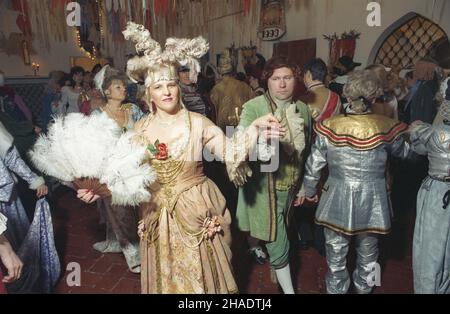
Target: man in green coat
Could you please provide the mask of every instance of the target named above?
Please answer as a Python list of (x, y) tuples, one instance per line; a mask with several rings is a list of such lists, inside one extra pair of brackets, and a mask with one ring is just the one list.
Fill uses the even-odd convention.
[(237, 219), (240, 230), (247, 232), (253, 237), (265, 241), (271, 265), (275, 270), (278, 282), (285, 293), (294, 293), (290, 271), (289, 260), (289, 243), (287, 233), (287, 223), (290, 209), (295, 198), (303, 172), (303, 167), (310, 142), (312, 122), (310, 113), (307, 106), (303, 102), (293, 100), (293, 93), (299, 72), (296, 66), (292, 65), (282, 58), (273, 58), (267, 62), (264, 72), (264, 77), (267, 81), (268, 92), (245, 103), (240, 118), (240, 126), (247, 127), (256, 119), (270, 113), (274, 114), (287, 130), (285, 137), (281, 139), (276, 154), (269, 163), (274, 164), (275, 157), (278, 166), (268, 171), (263, 168), (269, 166), (257, 161), (248, 163), (253, 173), (246, 184), (240, 188), (239, 193), (237, 211)]

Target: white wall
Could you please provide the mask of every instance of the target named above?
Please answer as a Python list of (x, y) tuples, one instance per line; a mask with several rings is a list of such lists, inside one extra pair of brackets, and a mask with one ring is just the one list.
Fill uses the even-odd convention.
[[(440, 25), (446, 32), (450, 36), (450, 0), (400, 0), (381, 0), (377, 1), (381, 6), (381, 27), (369, 27), (366, 22), (369, 11), (366, 11), (367, 3), (372, 2), (365, 0), (316, 0), (316, 9), (319, 17), (317, 23), (316, 36), (318, 40), (318, 47), (317, 52), (318, 56), (327, 60), (329, 51), (328, 45), (328, 41), (321, 39), (323, 34), (331, 34), (335, 32), (339, 34), (352, 29), (355, 29), (361, 33), (361, 37), (357, 42), (355, 57), (354, 59), (366, 65), (367, 60), (376, 41), (380, 37), (384, 30), (401, 17), (410, 12), (418, 13)], [(433, 2), (436, 4), (433, 11)]]
[[(316, 37), (317, 43), (317, 56), (327, 61), (329, 53), (329, 42), (323, 38), (323, 35), (330, 35), (335, 33), (339, 35), (354, 29), (361, 33), (360, 39), (357, 40), (355, 59), (365, 65), (375, 43), (386, 28), (403, 16), (410, 12), (418, 13), (440, 25), (450, 36), (450, 0), (378, 0), (381, 6), (381, 27), (369, 27), (366, 22), (369, 11), (367, 11), (367, 4), (373, 1), (365, 0), (295, 0), (295, 2), (286, 13), (287, 33), (281, 40), (273, 42), (257, 42), (261, 53), (267, 58), (272, 56), (273, 44), (280, 41), (289, 41)], [(220, 51), (239, 36), (232, 29), (232, 19), (228, 17), (220, 22), (225, 26), (218, 30), (213, 30), (213, 36), (221, 35), (222, 41), (215, 42), (214, 51)], [(257, 24), (246, 30), (256, 34)]]
[[(51, 49), (49, 51), (41, 46), (37, 39), (34, 40), (33, 46), (36, 52), (36, 55), (31, 55), (31, 60), (40, 64), (40, 70), (38, 74), (40, 76), (47, 76), (50, 71), (56, 70), (69, 71), (71, 66), (70, 61), (70, 57), (80, 56), (84, 56), (76, 44), (75, 38), (76, 38), (74, 27), (68, 30), (68, 42), (51, 42)], [(34, 75), (32, 68), (24, 65), (22, 56), (13, 55), (8, 56), (4, 53), (0, 53), (0, 69), (4, 71), (7, 77), (28, 76)]]

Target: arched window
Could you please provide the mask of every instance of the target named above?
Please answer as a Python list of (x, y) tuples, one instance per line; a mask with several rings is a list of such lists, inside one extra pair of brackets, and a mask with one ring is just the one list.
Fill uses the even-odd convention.
[(427, 56), (434, 57), (436, 54), (436, 48), (448, 45), (448, 37), (441, 27), (428, 19), (415, 13), (409, 13), (390, 26), (380, 37), (375, 45), (368, 62), (382, 64), (387, 67), (396, 68), (410, 68), (420, 59)]

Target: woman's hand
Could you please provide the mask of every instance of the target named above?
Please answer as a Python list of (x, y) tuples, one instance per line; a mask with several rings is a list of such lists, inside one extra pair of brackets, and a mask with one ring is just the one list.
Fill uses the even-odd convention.
[(93, 203), (99, 199), (100, 197), (99, 195), (93, 194), (95, 193), (91, 190), (85, 189), (79, 189), (77, 192), (77, 197), (84, 202), (89, 204)]
[(3, 264), (7, 270), (7, 275), (3, 278), (2, 282), (8, 284), (13, 282), (19, 279), (21, 275), (23, 267), (23, 263), (22, 262), (13, 250), (6, 237), (0, 235), (0, 258)]
[(285, 135), (286, 131), (286, 129), (282, 127), (278, 119), (271, 114), (268, 114), (253, 121), (252, 126), (257, 127), (262, 134), (265, 138), (281, 138)]
[(412, 122), (410, 126), (411, 128), (415, 128), (423, 124), (424, 122), (420, 120), (416, 120)]
[(144, 232), (146, 231), (146, 227), (144, 221), (142, 220), (138, 222), (138, 236), (142, 239), (144, 236)]
[(39, 186), (36, 191), (36, 194), (38, 198), (40, 198), (47, 195), (48, 193), (48, 187), (44, 184), (40, 186)]
[(410, 124), (408, 128), (407, 133), (410, 133), (419, 126), (423, 124), (424, 122), (420, 120), (416, 120), (414, 121)]
[(36, 135), (39, 135), (42, 131), (42, 129), (40, 127), (36, 126), (35, 125), (33, 129)]
[(315, 204), (318, 203), (319, 200), (318, 195), (316, 195), (310, 198), (304, 196), (298, 197), (295, 199), (294, 204), (295, 207), (302, 206), (306, 200)]

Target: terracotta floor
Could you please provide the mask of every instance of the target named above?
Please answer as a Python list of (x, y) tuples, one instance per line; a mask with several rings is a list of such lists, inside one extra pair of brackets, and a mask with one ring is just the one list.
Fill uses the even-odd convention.
[[(72, 191), (61, 187), (56, 192), (53, 199), (54, 227), (57, 249), (60, 254), (63, 275), (56, 288), (56, 293), (108, 294), (112, 293), (135, 294), (140, 293), (140, 281), (139, 276), (128, 271), (124, 258), (121, 254), (101, 254), (92, 249), (93, 244), (104, 239), (105, 229), (99, 225), (99, 217), (95, 207), (85, 205), (78, 201)], [(382, 254), (380, 258), (382, 270), (381, 286), (376, 288), (374, 293), (412, 293), (411, 246), (413, 216), (398, 224), (397, 231), (382, 240), (381, 245)], [(273, 294), (280, 293), (278, 286), (271, 281), (269, 265), (254, 265), (243, 246), (244, 241), (241, 234), (235, 233), (233, 246), (235, 275), (241, 292), (252, 294)], [(324, 278), (327, 270), (326, 261), (313, 248), (306, 251), (294, 250), (292, 267), (296, 284), (297, 293), (310, 294), (325, 293), (325, 285)], [(81, 267), (81, 287), (69, 287), (66, 282), (66, 276), (72, 272), (66, 270), (67, 264), (71, 262), (78, 262)], [(353, 270), (354, 256), (349, 256), (349, 268)]]

